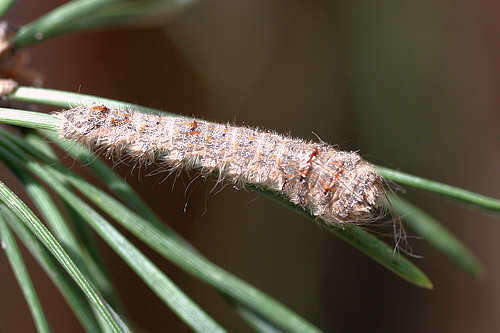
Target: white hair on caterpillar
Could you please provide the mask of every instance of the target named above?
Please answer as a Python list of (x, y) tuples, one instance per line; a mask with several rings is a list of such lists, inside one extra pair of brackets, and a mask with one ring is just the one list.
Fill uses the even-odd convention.
[(241, 187), (250, 184), (278, 192), (297, 205), (330, 224), (342, 225), (346, 223), (367, 224), (377, 219), (376, 211), (387, 199), (382, 179), (377, 173), (374, 166), (360, 157), (358, 153), (341, 151), (325, 143), (318, 143), (284, 136), (273, 132), (246, 127), (240, 127), (169, 115), (141, 113), (130, 109), (111, 108), (100, 104), (79, 106), (56, 114), (60, 120), (59, 132), (61, 136), (84, 144), (93, 150), (102, 152), (107, 155), (130, 159), (141, 165), (155, 165), (162, 170), (176, 170), (180, 168), (197, 169), (204, 174), (217, 173), (221, 179)]

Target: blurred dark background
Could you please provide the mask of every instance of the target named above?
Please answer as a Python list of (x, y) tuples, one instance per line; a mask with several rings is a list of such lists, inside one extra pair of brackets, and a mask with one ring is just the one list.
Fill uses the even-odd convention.
[[(258, 126), (314, 140), (313, 130), (324, 140), (346, 149), (358, 150), (372, 162), (500, 198), (500, 118), (499, 3), (486, 1), (328, 1), (271, 0), (243, 1), (205, 1), (168, 21), (164, 29), (122, 30), (79, 33), (52, 39), (29, 48), (32, 59), (31, 67), (43, 72), (47, 87), (103, 96), (213, 120)], [(213, 183), (196, 182), (186, 200), (182, 180), (171, 190), (173, 179), (164, 180), (162, 176), (139, 177), (125, 169), (118, 169), (163, 219), (195, 245), (205, 256), (286, 304), (327, 332), (470, 332), (491, 332), (500, 329), (500, 266), (497, 262), (500, 228), (496, 217), (425, 192), (407, 189), (406, 196), (446, 225), (476, 253), (486, 270), (483, 278), (477, 281), (456, 268), (422, 240), (412, 240), (414, 252), (424, 258), (414, 260), (431, 277), (436, 289), (422, 290), (403, 281), (346, 244), (300, 216), (251, 192), (226, 190), (216, 195), (207, 195)], [(178, 320), (104, 243), (100, 245), (132, 319), (149, 332), (189, 332), (188, 328)], [(178, 270), (145, 247), (141, 247), (182, 289), (231, 332), (251, 332), (216, 291)], [(34, 332), (31, 316), (4, 255), (0, 255), (0, 332)], [(78, 323), (40, 267), (24, 252), (36, 286), (54, 332), (80, 332)], [(21, 26), (65, 1), (19, 0), (6, 17), (12, 25)], [(20, 194), (23, 188), (2, 168), (2, 178)]]

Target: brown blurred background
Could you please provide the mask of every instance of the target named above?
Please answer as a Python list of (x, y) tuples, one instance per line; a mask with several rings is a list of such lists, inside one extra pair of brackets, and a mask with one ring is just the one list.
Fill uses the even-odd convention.
[[(267, 0), (245, 1), (205, 1), (167, 22), (165, 29), (127, 30), (80, 33), (56, 38), (29, 48), (33, 67), (45, 73), (46, 87), (98, 95), (214, 120), (263, 127), (313, 139), (313, 131), (326, 141), (359, 152), (370, 161), (500, 198), (500, 118), (499, 3), (483, 1), (330, 1)], [(408, 188), (407, 197), (445, 224), (476, 253), (486, 270), (483, 280), (473, 280), (421, 240), (412, 240), (414, 252), (425, 257), (414, 261), (431, 277), (436, 289), (430, 291), (411, 286), (349, 246), (302, 217), (253, 193), (224, 191), (215, 196), (207, 194), (213, 184), (197, 182), (186, 200), (181, 180), (171, 192), (172, 178), (163, 182), (163, 176), (143, 177), (118, 169), (165, 221), (182, 234), (211, 260), (273, 296), (328, 332), (492, 332), (500, 329), (500, 266), (495, 258), (500, 248), (498, 240), (500, 232), (499, 218), (427, 193)], [(101, 247), (132, 319), (149, 332), (189, 332), (188, 328), (178, 320), (104, 243)], [(141, 247), (182, 289), (231, 332), (251, 332), (218, 293)], [(0, 332), (31, 332), (35, 330), (28, 309), (4, 256), (0, 254)], [(24, 253), (54, 332), (80, 332), (78, 323), (38, 264)], [(11, 24), (21, 26), (65, 1), (18, 0), (7, 16)], [(2, 168), (2, 178), (19, 193), (23, 190)]]

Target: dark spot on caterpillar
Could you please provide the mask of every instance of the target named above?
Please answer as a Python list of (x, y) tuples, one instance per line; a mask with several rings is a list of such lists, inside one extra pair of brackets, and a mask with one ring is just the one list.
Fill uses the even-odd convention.
[(310, 154), (309, 159), (306, 163), (310, 165), (314, 157), (317, 157), (319, 155), (319, 151), (317, 147), (314, 147), (314, 149), (312, 153)]
[(201, 134), (200, 130), (197, 130), (198, 126), (198, 122), (195, 120), (193, 120), (190, 124), (190, 132), (188, 133), (185, 134), (187, 135)]
[(336, 172), (335, 171), (335, 175), (330, 177), (330, 183), (328, 186), (324, 186), (324, 184), (322, 184), (324, 188), (324, 192), (325, 196), (329, 192), (333, 191), (334, 188), (336, 188), (339, 178), (342, 174), (344, 171), (344, 162), (339, 162), (341, 163), (334, 163), (338, 168)]
[(109, 109), (109, 108), (103, 105), (95, 105), (94, 107), (93, 105), (91, 109), (94, 111), (97, 111), (102, 113), (104, 114), (108, 114), (110, 110)]
[(191, 125), (191, 131), (194, 131), (197, 127), (198, 129), (198, 122), (195, 120), (193, 120), (190, 125)]
[(188, 135), (186, 136), (191, 135), (200, 134), (200, 131), (198, 130), (193, 130), (185, 134)]

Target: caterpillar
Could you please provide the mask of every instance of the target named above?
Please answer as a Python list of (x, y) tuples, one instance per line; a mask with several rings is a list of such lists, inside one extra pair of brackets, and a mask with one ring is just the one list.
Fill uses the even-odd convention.
[(361, 224), (373, 221), (376, 209), (386, 197), (382, 179), (371, 164), (363, 159), (355, 152), (340, 151), (323, 142), (314, 142), (285, 136), (269, 131), (167, 115), (142, 113), (129, 109), (112, 108), (99, 104), (81, 106), (55, 113), (60, 120), (59, 131), (60, 136), (80, 143), (111, 156), (130, 159), (139, 164), (146, 165), (153, 164), (162, 170), (196, 169), (204, 173), (217, 173), (220, 179), (241, 187), (250, 184), (278, 192), (313, 215), (331, 224), (355, 223)]

